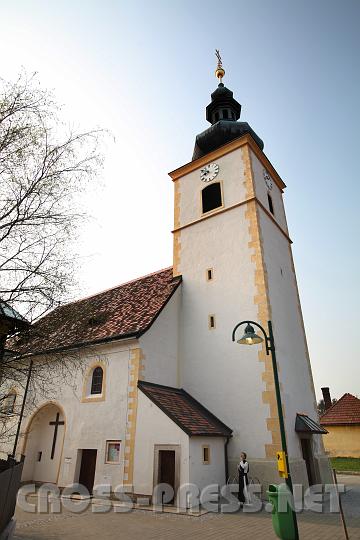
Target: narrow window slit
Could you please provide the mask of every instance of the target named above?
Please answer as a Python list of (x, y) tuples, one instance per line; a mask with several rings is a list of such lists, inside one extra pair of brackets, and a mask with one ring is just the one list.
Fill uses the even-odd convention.
[(203, 463), (205, 464), (209, 464), (210, 462), (210, 448), (207, 446), (203, 446)]
[(270, 194), (268, 192), (268, 200), (269, 208), (270, 212), (274, 215), (274, 211), (272, 198)]

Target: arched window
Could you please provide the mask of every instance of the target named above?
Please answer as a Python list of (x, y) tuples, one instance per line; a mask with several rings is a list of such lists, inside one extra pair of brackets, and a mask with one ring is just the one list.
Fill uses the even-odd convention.
[(97, 366), (93, 371), (92, 377), (91, 388), (91, 394), (100, 394), (102, 393), (103, 381), (103, 370), (101, 367)]
[(220, 182), (216, 182), (206, 187), (202, 190), (202, 209), (203, 213), (208, 212), (222, 206), (222, 202), (221, 187)]
[(4, 414), (11, 414), (14, 412), (16, 399), (17, 395), (15, 391), (12, 391), (4, 397), (1, 409)]

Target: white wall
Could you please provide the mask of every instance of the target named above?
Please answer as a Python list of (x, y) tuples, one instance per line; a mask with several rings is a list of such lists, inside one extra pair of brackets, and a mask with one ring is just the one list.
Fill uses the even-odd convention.
[[(189, 437), (139, 389), (138, 394), (137, 423), (134, 460), (134, 492), (138, 494), (148, 495), (152, 495), (153, 491), (154, 467), (154, 449), (155, 445), (179, 445), (181, 449), (180, 452), (180, 485), (189, 483)], [(185, 501), (180, 501), (180, 506), (185, 506)]]
[[(294, 429), (297, 412), (307, 414), (317, 422), (316, 403), (311, 373), (307, 357), (306, 342), (298, 300), (296, 277), (293, 270), (289, 241), (280, 232), (269, 216), (260, 208), (260, 224), (264, 250), (265, 263), (267, 268), (270, 300), (277, 357), (279, 368), (279, 376), (282, 387), (289, 451), (291, 456), (302, 457), (299, 439)], [(264, 197), (264, 185), (266, 197), (266, 188), (262, 173), (263, 168), (253, 153), (252, 160), (255, 179), (255, 192), (258, 197)], [(275, 210), (275, 219), (285, 228), (282, 197), (279, 189), (274, 187), (271, 191)], [(314, 437), (316, 452), (322, 452), (321, 441), (320, 437)]]
[[(245, 199), (245, 188), (243, 184), (243, 164), (240, 157), (242, 149), (238, 149), (217, 159), (216, 162), (219, 166), (219, 173), (212, 183), (220, 181), (226, 189), (224, 192), (224, 206), (231, 206)], [(200, 170), (202, 167), (199, 168), (189, 173), (176, 181), (180, 183), (181, 194), (180, 203), (180, 219), (181, 225), (186, 224), (198, 219), (202, 215), (201, 192), (208, 184), (200, 181)]]
[[(225, 439), (221, 437), (190, 437), (190, 478), (192, 483), (196, 484), (201, 492), (205, 487), (213, 484), (217, 484), (221, 487), (226, 483), (225, 476), (225, 458), (224, 451)], [(209, 446), (210, 452), (210, 460), (209, 464), (203, 464), (203, 445)]]
[(288, 230), (282, 193), (280, 189), (274, 181), (272, 183), (272, 189), (269, 190), (265, 182), (263, 174), (264, 166), (256, 156), (252, 150), (250, 150), (250, 154), (254, 179), (255, 195), (268, 211), (269, 207), (267, 194), (270, 193), (272, 199), (274, 210), (275, 219), (287, 234)]
[(178, 386), (178, 328), (179, 310), (181, 295), (181, 285), (180, 285), (151, 327), (139, 340), (144, 356), (143, 363), (145, 367), (144, 372), (144, 380), (160, 384), (171, 386)]
[[(66, 382), (53, 393), (52, 400), (60, 405), (64, 412), (67, 429), (61, 460), (60, 474), (58, 484), (63, 486), (78, 480), (79, 463), (77, 463), (79, 449), (97, 449), (95, 484), (110, 483), (113, 488), (122, 483), (124, 463), (124, 448), (127, 411), (128, 369), (130, 354), (130, 347), (138, 346), (135, 341), (131, 343), (104, 344), (88, 351), (83, 365), (72, 374), (73, 380), (69, 386)], [(87, 368), (100, 361), (104, 368), (104, 379), (105, 397), (104, 401), (83, 402), (83, 387)], [(121, 464), (105, 464), (105, 449), (107, 440), (121, 440)], [(24, 419), (22, 430), (24, 433), (30, 419), (30, 415)], [(38, 408), (49, 400), (38, 400)], [(18, 450), (22, 449), (23, 445), (21, 441)], [(29, 450), (25, 448), (25, 455)]]
[[(255, 264), (252, 260), (248, 244), (251, 239), (249, 233), (249, 223), (245, 216), (246, 206), (241, 206), (221, 214), (214, 213), (212, 217), (182, 230), (180, 237), (181, 248), (179, 270), (183, 277), (182, 296), (180, 361), (181, 375), (180, 385), (207, 407), (235, 432), (228, 448), (230, 460), (238, 461), (241, 450), (248, 452), (249, 458), (265, 458), (265, 444), (272, 442), (266, 424), (266, 419), (269, 415), (268, 405), (262, 402), (262, 393), (265, 388), (262, 378), (263, 364), (259, 362), (256, 348), (242, 347), (231, 342), (231, 334), (234, 327), (240, 320), (257, 318), (258, 307), (254, 305), (255, 287)], [(241, 147), (233, 152), (215, 160), (221, 169), (217, 177), (223, 181), (225, 208), (245, 200), (244, 169)], [(203, 185), (197, 169), (176, 181), (180, 183), (180, 224), (184, 225), (202, 216), (198, 204)], [(216, 314), (216, 329), (208, 330), (208, 314)], [(207, 268), (213, 268), (215, 278), (208, 283), (205, 273)]]
[[(66, 425), (59, 425), (55, 446), (55, 450), (53, 458), (51, 460), (51, 454), (54, 436), (54, 426), (50, 425), (51, 422), (56, 420), (57, 413), (59, 413), (59, 421), (64, 421), (64, 417), (60, 409), (55, 405), (49, 404), (41, 409), (33, 420), (27, 439), (27, 452), (22, 477), (23, 481), (49, 482), (53, 483), (57, 482)], [(40, 462), (38, 460), (39, 452), (42, 453)]]

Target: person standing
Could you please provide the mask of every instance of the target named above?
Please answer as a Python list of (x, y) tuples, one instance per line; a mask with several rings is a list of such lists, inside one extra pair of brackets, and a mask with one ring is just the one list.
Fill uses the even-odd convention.
[(240, 461), (238, 465), (239, 481), (239, 488), (238, 497), (240, 504), (240, 508), (249, 501), (248, 492), (247, 487), (249, 483), (248, 479), (249, 465), (247, 461), (247, 456), (245, 452), (240, 453)]

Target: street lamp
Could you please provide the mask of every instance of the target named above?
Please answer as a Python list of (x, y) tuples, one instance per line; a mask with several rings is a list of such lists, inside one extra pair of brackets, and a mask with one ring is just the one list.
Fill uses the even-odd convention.
[[(287, 448), (285, 427), (284, 422), (278, 373), (274, 339), (271, 321), (268, 321), (268, 335), (261, 325), (253, 321), (242, 321), (235, 326), (232, 333), (232, 341), (235, 341), (235, 334), (237, 329), (242, 325), (246, 324), (244, 335), (236, 342), (242, 345), (251, 345), (258, 344), (264, 341), (267, 355), (271, 353), (276, 395), (277, 405), (279, 420), (281, 438), (282, 450), (285, 456), (286, 466), (288, 473), (285, 479), (286, 484), (291, 494), (292, 500), (292, 504), (294, 504), (293, 487), (290, 473)], [(296, 540), (299, 538), (296, 513), (292, 506), (292, 513)], [(264, 338), (256, 334), (254, 327), (255, 326), (260, 329), (264, 337)]]

